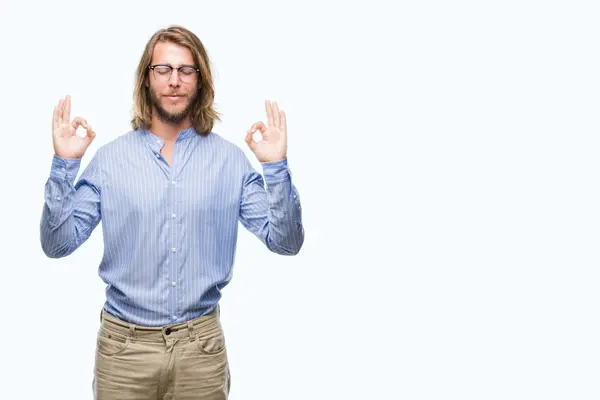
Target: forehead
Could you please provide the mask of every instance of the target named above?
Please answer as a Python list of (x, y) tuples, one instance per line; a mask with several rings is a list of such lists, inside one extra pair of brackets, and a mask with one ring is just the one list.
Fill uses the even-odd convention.
[(183, 64), (188, 65), (195, 65), (191, 51), (186, 47), (175, 44), (171, 42), (158, 42), (155, 46), (153, 51), (152, 64), (166, 64), (179, 65)]

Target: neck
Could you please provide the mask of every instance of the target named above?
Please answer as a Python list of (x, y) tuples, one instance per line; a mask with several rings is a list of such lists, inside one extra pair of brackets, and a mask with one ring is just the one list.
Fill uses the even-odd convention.
[(152, 118), (150, 131), (161, 138), (166, 141), (175, 141), (177, 137), (182, 131), (187, 129), (191, 127), (191, 123), (189, 119), (190, 118), (186, 118), (178, 124), (172, 124), (165, 122), (158, 117), (154, 111)]

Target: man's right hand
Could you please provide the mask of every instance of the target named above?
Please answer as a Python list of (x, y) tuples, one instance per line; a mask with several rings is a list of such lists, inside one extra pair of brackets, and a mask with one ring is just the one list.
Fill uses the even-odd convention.
[[(76, 118), (70, 123), (71, 98), (68, 94), (65, 99), (61, 99), (58, 104), (54, 109), (53, 120), (53, 143), (55, 154), (62, 158), (82, 158), (85, 152), (95, 137), (95, 133), (84, 119), (80, 118)], [(86, 134), (83, 138), (75, 134), (79, 125), (86, 129)]]

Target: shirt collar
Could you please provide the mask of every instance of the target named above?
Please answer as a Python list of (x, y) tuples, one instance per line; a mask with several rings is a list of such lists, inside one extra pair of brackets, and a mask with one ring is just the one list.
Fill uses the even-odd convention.
[[(145, 139), (152, 148), (156, 150), (156, 149), (161, 150), (164, 144), (164, 140), (152, 132), (148, 129), (144, 129), (140, 129), (140, 130)], [(180, 141), (195, 137), (197, 134), (194, 128), (190, 127), (180, 132), (177, 137), (176, 142), (180, 142)]]

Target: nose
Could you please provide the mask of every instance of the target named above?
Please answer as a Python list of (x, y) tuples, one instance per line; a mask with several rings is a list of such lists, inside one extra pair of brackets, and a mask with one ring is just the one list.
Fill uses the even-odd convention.
[(180, 85), (178, 74), (178, 70), (177, 69), (173, 69), (169, 79), (169, 86), (176, 87)]

